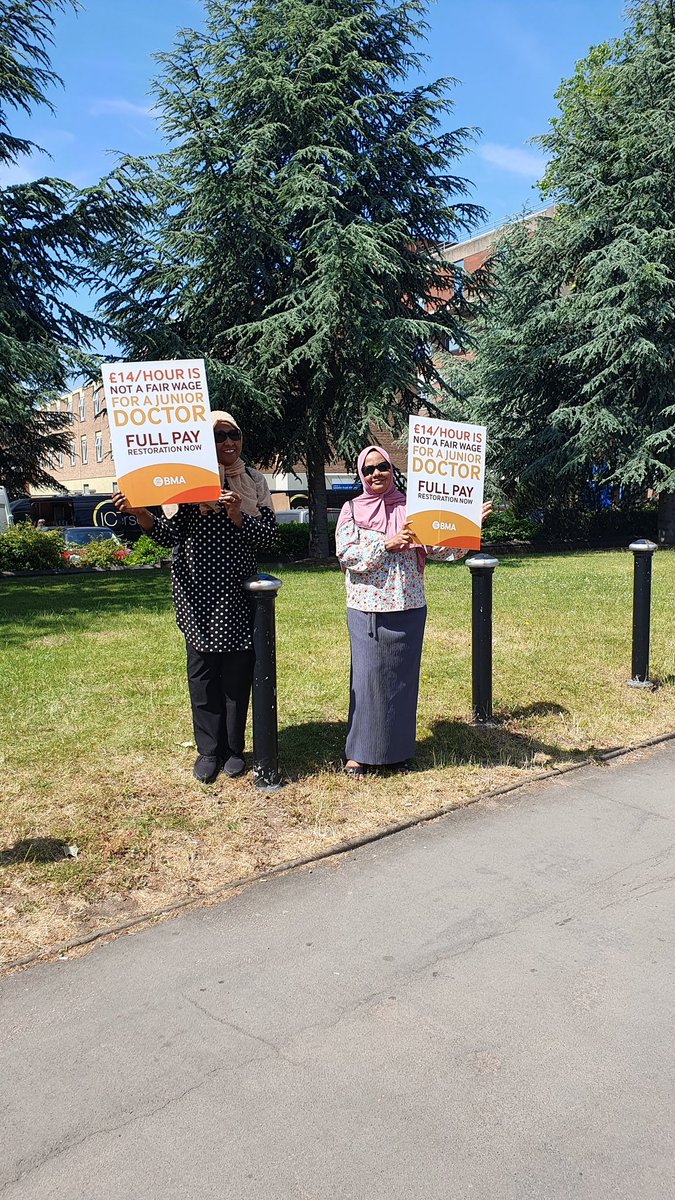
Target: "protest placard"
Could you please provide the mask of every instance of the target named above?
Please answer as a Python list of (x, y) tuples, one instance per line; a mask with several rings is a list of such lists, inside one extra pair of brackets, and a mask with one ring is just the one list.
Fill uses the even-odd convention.
[(212, 427), (204, 360), (196, 359), (147, 362), (109, 363), (101, 367), (118, 485), (132, 506), (189, 503), (218, 499), (221, 489), (220, 478)]
[(409, 419), (409, 437), (406, 522), (421, 544), (478, 550), (481, 543), (481, 521), (485, 469), (486, 427), (439, 419), (411, 415)]

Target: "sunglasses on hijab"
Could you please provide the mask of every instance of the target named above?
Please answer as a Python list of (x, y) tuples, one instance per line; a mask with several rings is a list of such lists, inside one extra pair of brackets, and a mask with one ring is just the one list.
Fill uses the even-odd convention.
[(240, 429), (226, 429), (228, 430), (217, 429), (214, 433), (214, 439), (216, 443), (227, 441), (225, 440), (237, 441), (241, 440), (242, 435)]
[(389, 472), (391, 468), (389, 462), (381, 461), (375, 464), (362, 467), (362, 473), (365, 477), (369, 477), (376, 471), (383, 473), (385, 472)]

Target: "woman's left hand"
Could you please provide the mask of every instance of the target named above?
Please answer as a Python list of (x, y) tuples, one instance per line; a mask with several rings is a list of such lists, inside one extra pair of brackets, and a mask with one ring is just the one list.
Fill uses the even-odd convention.
[(487, 517), (491, 512), (493, 508), (493, 503), (490, 501), (483, 503), (482, 510), (482, 522), (484, 522)]
[(242, 526), (241, 497), (237, 493), (231, 490), (223, 490), (218, 501), (226, 510), (229, 518), (236, 525), (240, 527)]

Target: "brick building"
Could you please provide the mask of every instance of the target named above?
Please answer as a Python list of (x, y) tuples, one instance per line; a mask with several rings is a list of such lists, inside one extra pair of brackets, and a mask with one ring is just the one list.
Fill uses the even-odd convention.
[[(116, 485), (111, 448), (110, 433), (102, 386), (99, 382), (88, 384), (69, 393), (48, 407), (55, 411), (67, 412), (71, 418), (71, 434), (70, 449), (65, 453), (51, 456), (45, 465), (49, 471), (71, 494), (80, 495), (110, 494)], [(37, 497), (51, 493), (49, 488), (33, 488), (31, 494)]]
[[(471, 274), (485, 265), (501, 238), (513, 227), (512, 223), (493, 230), (487, 231), (465, 241), (446, 245), (443, 250), (443, 254), (446, 260), (463, 267), (467, 274)], [(540, 221), (552, 218), (555, 212), (555, 206), (550, 206), (545, 209), (522, 218), (522, 222), (528, 230), (534, 228)]]

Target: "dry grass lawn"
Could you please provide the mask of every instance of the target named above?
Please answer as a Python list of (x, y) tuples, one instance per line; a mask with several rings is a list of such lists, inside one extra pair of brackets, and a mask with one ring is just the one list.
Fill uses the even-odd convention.
[[(494, 698), (500, 727), (482, 732), (470, 725), (470, 582), (467, 568), (431, 566), (428, 573), (429, 620), (420, 694), (418, 771), (408, 776), (373, 777), (361, 785), (339, 774), (350, 673), (342, 578), (338, 568), (272, 567), (285, 581), (278, 604), (280, 755), (288, 786), (270, 797), (253, 789), (250, 774), (233, 784), (222, 777), (208, 790), (190, 776), (194, 753), (184, 677), (184, 648), (174, 622), (167, 575), (153, 571), (3, 581), (0, 585), (0, 632), (3, 669), (0, 796), (0, 932), (4, 962), (189, 897), (196, 899), (224, 884), (401, 820), (410, 819), (598, 752), (675, 730), (675, 553), (655, 555), (652, 673), (662, 684), (655, 694), (629, 690), (632, 555), (613, 552), (506, 558), (495, 575)], [(77, 845), (77, 859), (63, 857), (64, 845)]]

